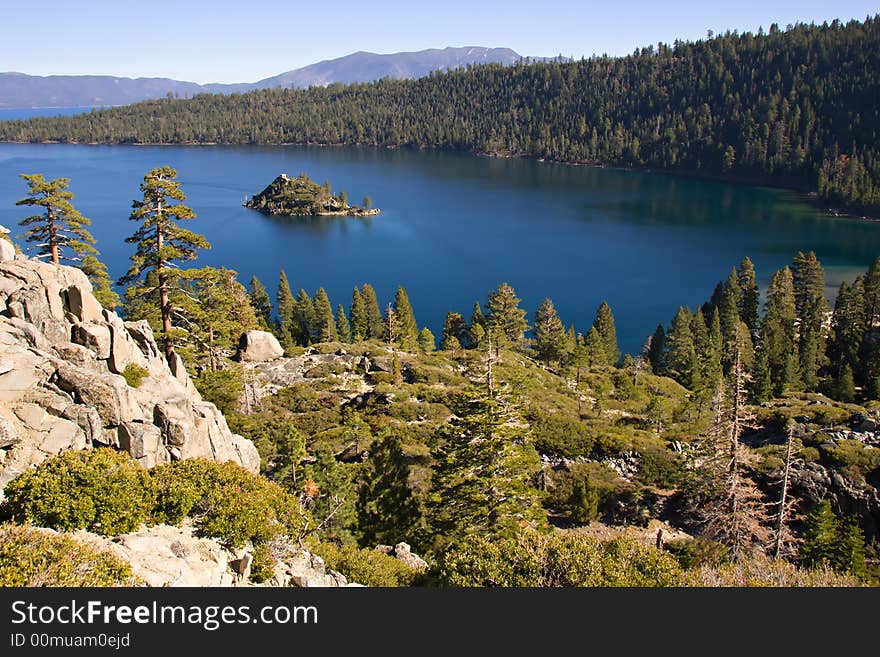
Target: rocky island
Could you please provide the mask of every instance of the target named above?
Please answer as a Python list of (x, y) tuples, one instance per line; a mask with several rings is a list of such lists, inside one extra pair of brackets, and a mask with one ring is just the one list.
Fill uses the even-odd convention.
[(361, 206), (349, 205), (345, 192), (333, 195), (328, 181), (320, 186), (303, 173), (292, 179), (286, 173), (282, 173), (262, 191), (249, 199), (243, 206), (271, 215), (303, 216), (349, 216), (362, 217), (379, 215), (379, 209), (371, 207), (372, 203), (370, 197), (365, 197)]

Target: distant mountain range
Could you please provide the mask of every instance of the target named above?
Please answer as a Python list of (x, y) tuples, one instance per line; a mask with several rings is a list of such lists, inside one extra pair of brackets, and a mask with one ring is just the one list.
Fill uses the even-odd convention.
[(201, 84), (164, 78), (130, 78), (93, 75), (71, 76), (33, 76), (14, 72), (0, 73), (0, 108), (74, 107), (123, 105), (166, 96), (169, 92), (181, 96), (205, 93), (236, 93), (276, 87), (303, 88), (334, 83), (370, 82), (384, 77), (405, 78), (423, 77), (434, 71), (444, 71), (472, 64), (497, 63), (510, 66), (523, 58), (518, 53), (507, 48), (464, 47), (448, 48), (389, 54), (379, 54), (361, 51), (336, 59), (326, 60), (252, 83), (224, 84)]

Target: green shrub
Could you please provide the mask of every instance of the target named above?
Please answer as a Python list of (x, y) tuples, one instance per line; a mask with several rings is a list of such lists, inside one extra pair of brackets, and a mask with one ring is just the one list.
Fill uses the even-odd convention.
[(154, 499), (149, 472), (125, 453), (105, 448), (90, 450), (66, 452), (48, 459), (35, 469), (22, 474), (10, 482), (5, 489), (7, 512), (17, 522), (27, 522), (60, 530), (84, 529), (107, 536), (113, 536), (134, 531), (146, 520)]
[(472, 536), (464, 539), (443, 554), (438, 574), (440, 582), (446, 586), (461, 587), (527, 587), (540, 586), (542, 574), (542, 561), (540, 552), (540, 537), (536, 535), (524, 535), (517, 538), (509, 538), (492, 540), (482, 537)]
[(129, 386), (134, 388), (138, 388), (142, 382), (149, 374), (148, 370), (134, 363), (128, 363), (121, 373)]
[(451, 586), (555, 586), (574, 587), (597, 586), (674, 586), (680, 582), (683, 572), (674, 558), (655, 548), (642, 545), (634, 540), (621, 537), (605, 541), (600, 541), (581, 534), (569, 533), (546, 536), (535, 533), (527, 533), (514, 538), (491, 540), (480, 537), (469, 537), (443, 555), (439, 575), (442, 582)]
[(275, 573), (275, 560), (272, 556), (268, 544), (262, 543), (255, 546), (253, 550), (253, 561), (252, 561), (250, 578), (253, 582), (262, 583), (271, 579)]
[(541, 453), (554, 454), (569, 458), (585, 457), (590, 455), (593, 449), (595, 439), (587, 425), (572, 417), (554, 413), (538, 413), (533, 421), (533, 425), (536, 449)]
[(730, 552), (728, 547), (716, 541), (698, 537), (698, 538), (673, 539), (664, 544), (664, 549), (675, 556), (682, 568), (687, 569), (705, 566), (717, 566), (727, 561)]
[(265, 543), (279, 535), (298, 537), (310, 528), (311, 517), (300, 511), (298, 500), (278, 485), (250, 472), (231, 462), (222, 463), (201, 459), (190, 459), (157, 466), (152, 470), (157, 499), (152, 517), (155, 522), (177, 523), (187, 516), (193, 517), (200, 535), (219, 539), (229, 547), (242, 547), (249, 541), (255, 544)]
[(0, 526), (0, 587), (85, 587), (130, 586), (137, 584), (128, 563), (109, 553), (98, 550), (91, 546), (66, 536), (38, 530), (30, 527), (7, 524)]
[(880, 449), (866, 446), (860, 441), (849, 439), (839, 441), (837, 447), (833, 448), (829, 451), (829, 455), (838, 466), (855, 466), (862, 473), (866, 473), (880, 467)]
[(328, 570), (334, 570), (343, 574), (350, 581), (374, 587), (399, 587), (412, 586), (422, 577), (421, 573), (409, 567), (399, 560), (375, 549), (360, 549), (350, 545), (340, 546), (332, 543), (322, 542), (313, 547), (312, 552), (322, 557)]
[(679, 455), (660, 445), (650, 445), (638, 450), (641, 456), (638, 477), (642, 483), (670, 489), (680, 483), (683, 477), (683, 467), (684, 459)]
[(193, 378), (194, 385), (205, 400), (214, 403), (221, 412), (225, 414), (238, 409), (240, 400), (244, 390), (242, 375), (239, 369), (235, 368), (214, 371), (205, 370)]
[(799, 452), (799, 456), (806, 462), (815, 462), (819, 461), (820, 457), (820, 453), (818, 449), (814, 447), (803, 447)]
[(573, 463), (568, 469), (550, 472), (551, 484), (546, 502), (549, 507), (566, 513), (574, 522), (585, 523), (594, 520), (603, 515), (606, 510), (613, 505), (617, 492), (617, 473), (599, 462)]

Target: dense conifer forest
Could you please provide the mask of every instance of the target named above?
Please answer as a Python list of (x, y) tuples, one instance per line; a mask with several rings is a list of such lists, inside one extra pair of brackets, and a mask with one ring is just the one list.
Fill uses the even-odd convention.
[(92, 143), (334, 144), (453, 149), (503, 156), (523, 156), (570, 162), (652, 168), (790, 187), (816, 194), (828, 203), (873, 212), (880, 204), (880, 97), (877, 72), (880, 68), (880, 16), (858, 22), (772, 27), (765, 33), (728, 33), (698, 41), (651, 45), (623, 58), (600, 56), (573, 62), (522, 63), (511, 67), (486, 65), (421, 78), (300, 90), (276, 89), (231, 96), (201, 95), (191, 99), (164, 99), (71, 117), (0, 122), (0, 139), (8, 141), (50, 141)]

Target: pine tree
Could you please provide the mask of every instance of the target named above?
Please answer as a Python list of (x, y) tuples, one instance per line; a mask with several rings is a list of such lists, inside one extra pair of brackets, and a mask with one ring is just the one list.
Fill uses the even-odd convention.
[(756, 279), (756, 273), (752, 262), (747, 256), (741, 263), (737, 271), (739, 285), (741, 292), (739, 313), (741, 319), (748, 327), (754, 340), (759, 324), (759, 292)]
[(317, 493), (311, 500), (309, 509), (325, 540), (333, 540), (344, 543), (353, 541), (353, 531), (357, 524), (355, 472), (353, 468), (337, 461), (332, 451), (328, 448), (322, 448), (315, 455), (315, 463), (306, 466), (304, 475), (307, 480), (313, 483)]
[(814, 252), (805, 253), (799, 252), (795, 257), (792, 272), (796, 312), (799, 329), (799, 364), (800, 376), (806, 390), (812, 391), (818, 388), (818, 374), (825, 361), (826, 336), (824, 327), (828, 309), (827, 301), (824, 294), (825, 286), (824, 272)]
[(394, 310), (398, 321), (399, 341), (401, 348), (405, 351), (415, 351), (418, 346), (419, 332), (415, 317), (405, 289), (401, 286), (398, 286), (394, 303)]
[(593, 325), (596, 329), (602, 341), (604, 356), (604, 364), (610, 366), (615, 366), (620, 358), (620, 354), (617, 341), (615, 323), (612, 311), (607, 302), (602, 301), (597, 311), (595, 320)]
[(656, 375), (663, 375), (666, 370), (665, 364), (666, 338), (666, 333), (662, 324), (659, 324), (650, 338), (650, 343), (648, 353), (648, 357), (651, 367), (652, 373)]
[(343, 305), (338, 303), (336, 314), (336, 329), (339, 340), (346, 343), (350, 343), (352, 340), (350, 325)]
[(569, 513), (573, 521), (582, 524), (587, 524), (599, 518), (599, 505), (600, 499), (598, 491), (592, 483), (589, 476), (583, 479), (576, 482), (573, 488), (571, 496), (568, 503), (570, 509)]
[(350, 318), (352, 337), (352, 342), (356, 343), (367, 339), (369, 332), (369, 321), (365, 304), (362, 295), (356, 286), (353, 291), (350, 309)]
[(493, 338), (496, 342), (496, 351), (505, 346), (512, 346), (517, 347), (523, 344), (525, 339), (524, 334), (529, 328), (526, 318), (526, 311), (519, 308), (520, 300), (516, 295), (513, 287), (506, 283), (502, 283), (497, 289), (490, 294), (487, 303), (488, 315), (487, 320), (488, 328), (493, 330)]
[(418, 335), (418, 345), (420, 350), (424, 353), (432, 353), (436, 348), (435, 338), (432, 332), (426, 327), (421, 329)]
[(177, 223), (196, 217), (192, 209), (182, 203), (186, 198), (176, 180), (177, 172), (168, 166), (154, 169), (146, 174), (140, 188), (143, 193), (143, 199), (134, 201), (130, 220), (141, 222), (135, 233), (125, 241), (136, 244), (136, 252), (131, 258), (133, 264), (127, 273), (120, 281), (120, 285), (135, 283), (153, 271), (156, 275), (156, 286), (142, 292), (153, 299), (161, 312), (161, 334), (164, 344), (166, 357), (170, 358), (174, 349), (172, 330), (172, 309), (169, 299), (170, 289), (181, 274), (178, 263), (195, 260), (198, 249), (207, 249), (211, 246), (203, 236), (180, 227)]
[(853, 403), (855, 400), (855, 387), (853, 370), (849, 363), (845, 363), (841, 372), (834, 385), (834, 398), (842, 402)]
[(831, 373), (834, 380), (839, 380), (843, 374), (845, 366), (850, 366), (850, 371), (854, 373), (860, 364), (860, 350), (865, 332), (864, 321), (865, 317), (862, 281), (860, 277), (851, 284), (842, 281), (836, 300), (831, 322), (831, 335), (828, 346)]
[(475, 302), (470, 320), (468, 331), (468, 348), (475, 349), (481, 348), (482, 344), (482, 337), (486, 335), (487, 321), (483, 313), (479, 302)]
[(98, 255), (94, 247), (95, 240), (85, 227), (91, 224), (90, 220), (79, 213), (70, 202), (75, 196), (68, 190), (69, 178), (58, 178), (46, 182), (42, 174), (20, 174), (28, 184), (28, 196), (16, 202), (17, 206), (39, 207), (43, 209), (42, 214), (30, 215), (18, 223), (29, 228), (24, 234), (27, 241), (37, 243), (37, 257), (48, 257), (52, 263), (58, 265), (62, 260), (79, 261), (86, 255)]
[(467, 326), (459, 313), (452, 312), (448, 312), (445, 319), (443, 329), (441, 336), (441, 349), (455, 352), (462, 347), (467, 333)]
[(297, 343), (297, 337), (299, 333), (296, 317), (296, 302), (291, 289), (288, 279), (283, 268), (280, 273), (276, 299), (279, 319), (278, 322), (280, 337), (282, 346), (288, 351)]
[(862, 579), (867, 578), (866, 549), (864, 534), (854, 517), (841, 522), (840, 525), (838, 546), (835, 564), (838, 570)]
[(534, 447), (528, 426), (519, 417), (513, 405), (490, 384), (480, 381), (479, 387), (474, 389), (455, 411), (456, 417), (442, 429), (434, 453), (434, 483), (429, 510), (433, 530), (441, 542), (448, 542), (466, 534), (486, 536), (512, 536), (526, 527), (543, 528), (546, 524), (546, 516), (541, 504), (541, 494), (534, 484), (534, 479), (541, 469), (540, 460)]
[(95, 297), (103, 307), (111, 311), (121, 304), (119, 296), (112, 287), (112, 283), (107, 270), (107, 266), (94, 255), (85, 255), (82, 259), (80, 268), (88, 277), (93, 287), (93, 293)]
[(720, 325), (723, 343), (722, 356), (722, 362), (725, 372), (729, 372), (732, 365), (735, 350), (736, 336), (740, 319), (740, 307), (742, 303), (742, 292), (740, 288), (737, 272), (734, 268), (730, 273), (722, 289), (721, 299), (717, 308), (719, 315)]
[(424, 539), (426, 520), (422, 497), (416, 495), (410, 483), (413, 467), (424, 467), (423, 458), (408, 456), (404, 450), (403, 440), (391, 429), (386, 429), (376, 440), (370, 448), (369, 458), (361, 475), (357, 507), (361, 539), (366, 545), (387, 544), (393, 545), (402, 540), (418, 546)]
[(187, 361), (206, 366), (212, 371), (217, 370), (222, 359), (231, 357), (238, 345), (242, 332), (256, 328), (260, 325), (257, 315), (248, 298), (246, 289), (237, 280), (235, 271), (223, 268), (203, 267), (205, 268), (183, 270), (170, 296), (174, 322), (184, 330), (179, 340), (182, 354)]
[(380, 309), (375, 291), (371, 285), (365, 283), (362, 287), (361, 295), (365, 306), (367, 321), (367, 338), (382, 340), (385, 339), (384, 330), (384, 321), (382, 313)]
[(590, 369), (602, 366), (606, 363), (607, 359), (605, 351), (605, 346), (599, 333), (595, 326), (592, 325), (584, 339), (584, 350), (586, 355), (585, 359)]
[(880, 256), (872, 264), (862, 278), (864, 317), (863, 323), (864, 331), (860, 352), (861, 366), (860, 377), (864, 385), (866, 396), (870, 399), (880, 399), (880, 339), (878, 339), (877, 330), (880, 326)]
[(702, 403), (711, 399), (722, 377), (722, 367), (721, 356), (722, 342), (719, 315), (719, 311), (716, 307), (712, 312), (711, 329), (707, 325), (701, 309), (694, 315), (691, 324), (696, 357), (695, 372), (692, 378), (693, 388)]
[(826, 499), (820, 501), (807, 518), (803, 541), (799, 551), (801, 564), (809, 567), (834, 566), (836, 559), (837, 545), (839, 538), (839, 523), (831, 508), (830, 501)]
[(271, 319), (272, 307), (270, 297), (266, 289), (256, 275), (253, 275), (250, 283), (250, 287), (248, 295), (251, 304), (261, 322), (262, 326), (267, 327), (271, 326)]
[(787, 391), (797, 389), (800, 383), (798, 373), (798, 352), (796, 330), (797, 317), (796, 312), (792, 271), (787, 267), (775, 274), (768, 288), (764, 319), (761, 326), (759, 351), (762, 358), (766, 358), (767, 367), (772, 385), (772, 393), (778, 396)]
[[(720, 381), (723, 375), (722, 357), (723, 351), (723, 339), (720, 322), (720, 314), (716, 308), (708, 322), (709, 329), (707, 346), (702, 373), (707, 385), (711, 384), (715, 388)], [(751, 343), (749, 339), (748, 355), (741, 355), (749, 367), (752, 361), (751, 350)]]
[(293, 334), (298, 343), (305, 346), (315, 341), (320, 340), (321, 328), (312, 297), (302, 288), (296, 298), (295, 309), (294, 313)]
[(680, 307), (667, 333), (666, 340), (667, 349), (665, 358), (667, 374), (686, 387), (691, 389), (698, 374), (696, 360), (696, 350), (692, 328), (692, 315), (686, 307)]
[(535, 315), (535, 346), (538, 358), (548, 364), (561, 362), (566, 351), (567, 337), (562, 323), (551, 300), (547, 298), (542, 301)]
[(314, 330), (317, 340), (324, 342), (329, 342), (336, 341), (338, 337), (332, 306), (324, 288), (319, 288), (316, 292), (313, 305), (315, 320)]

